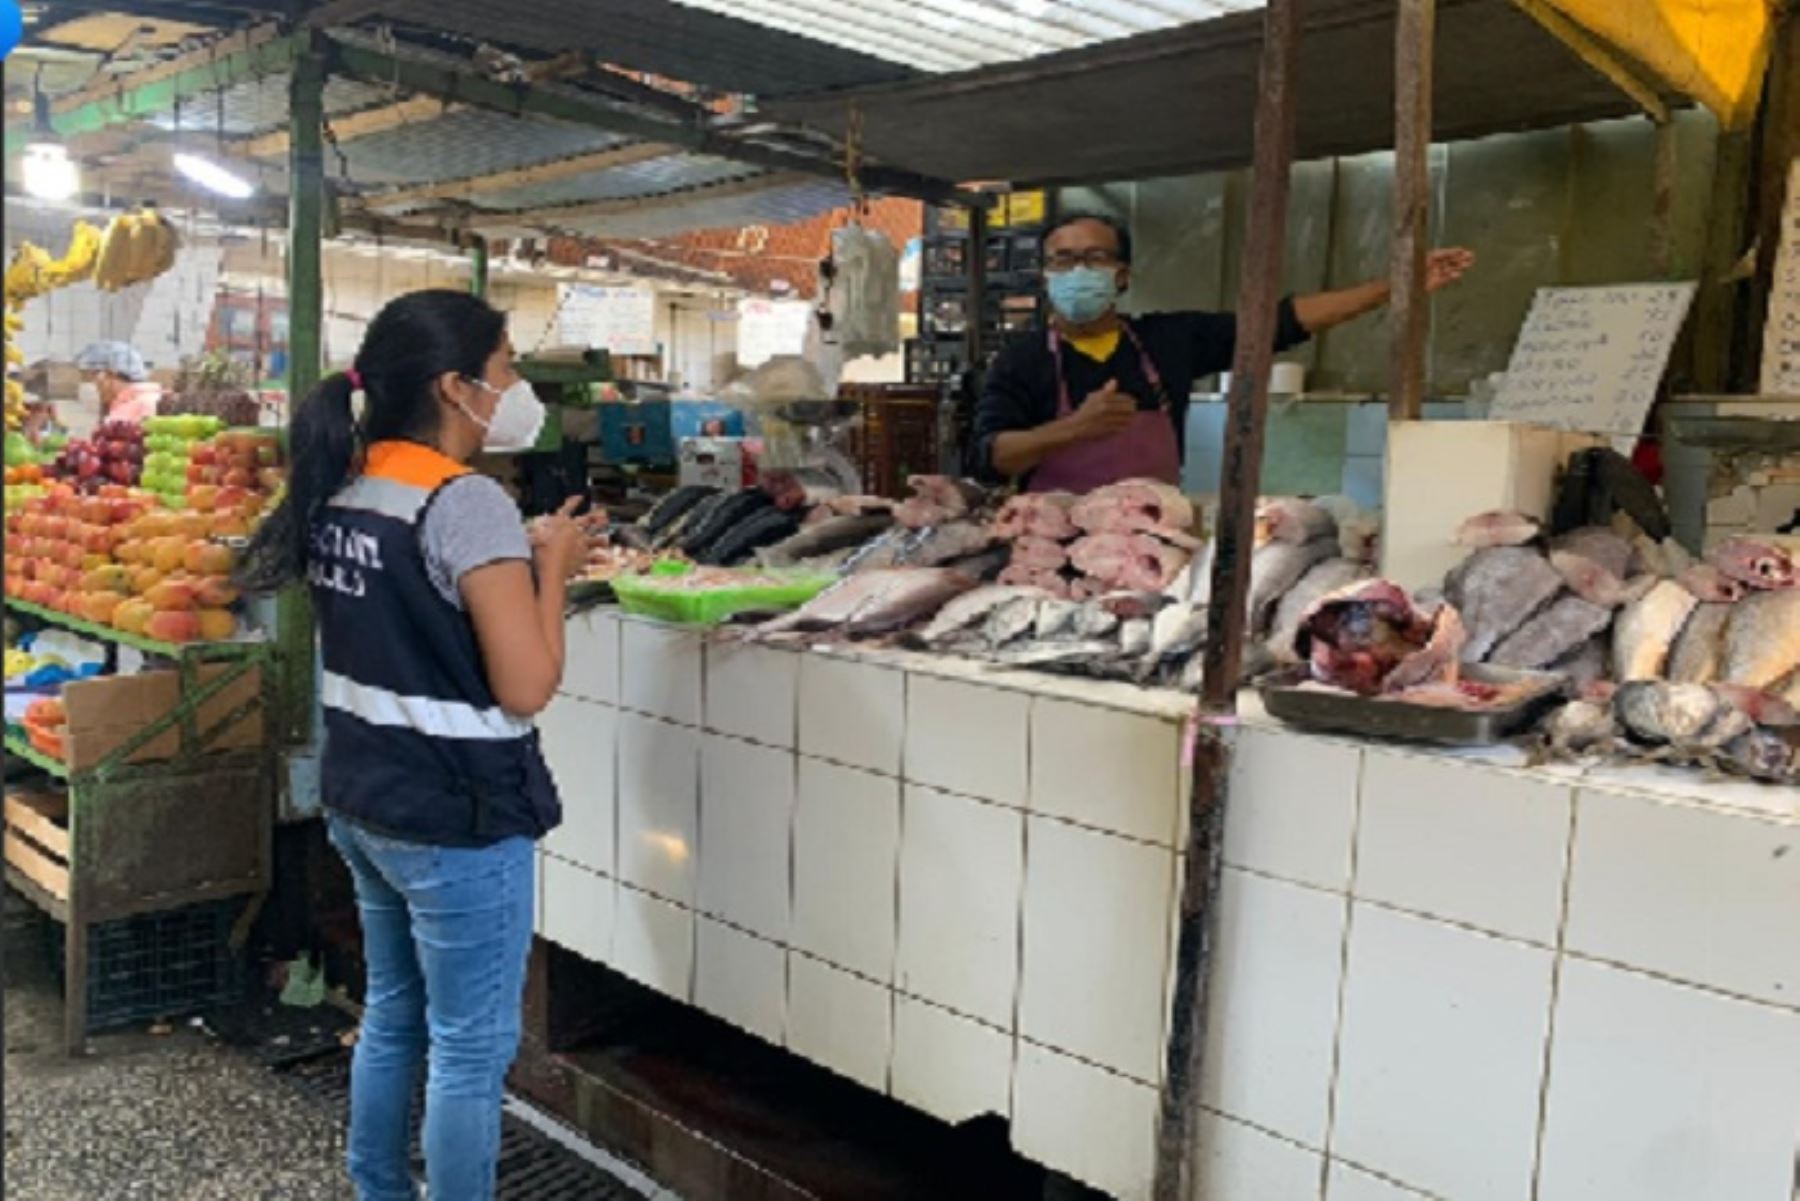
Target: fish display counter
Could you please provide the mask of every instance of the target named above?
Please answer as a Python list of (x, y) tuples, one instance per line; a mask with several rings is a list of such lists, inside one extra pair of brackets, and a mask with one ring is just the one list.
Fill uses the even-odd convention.
[[(542, 846), (540, 936), (843, 1077), (950, 1123), (997, 1113), (1019, 1153), (1119, 1198), (1148, 1198), (1165, 1061), (1187, 807), (1189, 693), (1131, 682), (1049, 674), (971, 658), (848, 643), (752, 642), (597, 609), (572, 618), (564, 689), (539, 723), (567, 816)], [(1800, 1118), (1800, 791), (1657, 764), (1542, 763), (1516, 746), (1450, 752), (1302, 732), (1265, 718), (1248, 692), (1237, 728), (1199, 1134), (1203, 1201), (1537, 1198), (1541, 1201), (1790, 1201)]]

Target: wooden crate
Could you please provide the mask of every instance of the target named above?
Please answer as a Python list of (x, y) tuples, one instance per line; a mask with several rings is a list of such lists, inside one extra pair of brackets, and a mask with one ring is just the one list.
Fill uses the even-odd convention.
[(19, 789), (7, 791), (4, 798), (4, 854), (6, 862), (55, 899), (66, 902), (70, 894), (70, 841), (67, 797), (63, 793)]
[(861, 402), (863, 419), (856, 446), (866, 490), (869, 494), (899, 499), (909, 494), (907, 479), (910, 475), (937, 473), (939, 464), (938, 415), (940, 400), (937, 388), (900, 385), (847, 385), (840, 389), (840, 398)]

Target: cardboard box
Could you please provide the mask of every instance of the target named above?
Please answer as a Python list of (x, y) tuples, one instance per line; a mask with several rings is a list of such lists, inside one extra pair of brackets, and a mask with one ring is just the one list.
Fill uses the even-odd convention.
[(1489, 421), (1413, 421), (1390, 423), (1387, 440), (1381, 559), (1381, 575), (1411, 590), (1441, 587), (1446, 574), (1470, 552), (1455, 541), (1456, 529), (1468, 518), (1487, 511), (1516, 511), (1541, 519), (1549, 516), (1558, 477), (1569, 457), (1580, 449), (1607, 444), (1602, 437), (1509, 422)]
[[(145, 727), (172, 710), (180, 699), (180, 676), (175, 670), (157, 670), (126, 677), (114, 676), (67, 684), (62, 695), (68, 719), (65, 748), (67, 766), (76, 772), (95, 765)], [(260, 694), (262, 670), (253, 667), (202, 705), (196, 716), (196, 728), (202, 733)], [(209, 744), (209, 753), (261, 747), (265, 739), (266, 715), (260, 707), (235, 722)], [(174, 757), (181, 748), (180, 726), (171, 726), (129, 758), (130, 763), (166, 761)], [(234, 668), (232, 664), (202, 666), (196, 676), (203, 684)]]

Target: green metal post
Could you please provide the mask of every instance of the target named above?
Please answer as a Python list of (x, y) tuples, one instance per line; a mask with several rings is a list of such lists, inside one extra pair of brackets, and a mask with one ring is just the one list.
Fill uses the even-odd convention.
[[(287, 293), (289, 314), (288, 389), (290, 415), (319, 382), (322, 366), (322, 251), (324, 211), (323, 96), (327, 64), (322, 48), (316, 41), (296, 60), (290, 84), (290, 201)], [(303, 745), (311, 739), (314, 673), (314, 635), (310, 600), (304, 584), (287, 589), (278, 600), (281, 700), (278, 727), (289, 745)]]
[(473, 295), (485, 299), (488, 293), (489, 273), (489, 247), (486, 238), (476, 237), (472, 243), (470, 249), (471, 270), (470, 289)]

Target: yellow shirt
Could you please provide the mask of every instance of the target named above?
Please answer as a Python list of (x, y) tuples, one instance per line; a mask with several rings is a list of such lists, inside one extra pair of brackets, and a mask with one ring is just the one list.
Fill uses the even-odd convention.
[(1104, 333), (1084, 338), (1069, 338), (1065, 339), (1075, 350), (1094, 361), (1102, 363), (1109, 361), (1117, 349), (1121, 335), (1120, 329), (1116, 325), (1113, 329)]

